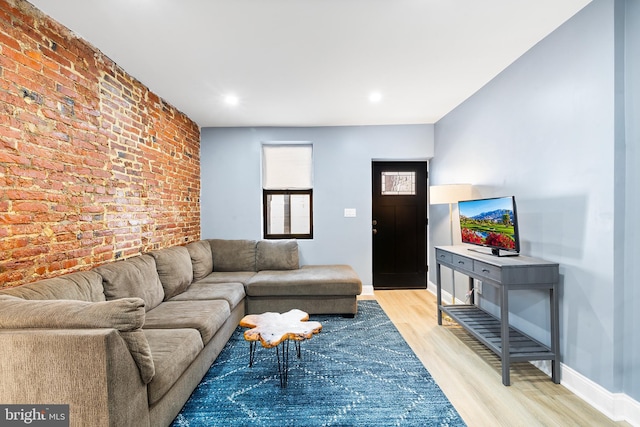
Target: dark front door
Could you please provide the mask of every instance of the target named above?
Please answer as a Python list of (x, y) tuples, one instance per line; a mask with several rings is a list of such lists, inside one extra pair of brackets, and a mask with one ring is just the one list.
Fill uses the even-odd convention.
[(372, 183), (373, 193), (372, 201), (373, 273), (373, 285), (375, 289), (412, 288), (426, 288), (427, 259), (426, 254), (427, 220), (427, 162), (372, 162)]

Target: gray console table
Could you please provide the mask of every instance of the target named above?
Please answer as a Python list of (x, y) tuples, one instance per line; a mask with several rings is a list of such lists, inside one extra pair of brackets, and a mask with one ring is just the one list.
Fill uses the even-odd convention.
[[(437, 316), (438, 324), (442, 326), (442, 312), (446, 313), (455, 321), (500, 357), (502, 364), (502, 381), (505, 386), (510, 385), (510, 364), (517, 361), (552, 360), (552, 381), (559, 384), (559, 315), (558, 290), (559, 264), (525, 256), (501, 257), (470, 250), (468, 246), (436, 246), (437, 303), (438, 307)], [(519, 331), (509, 325), (509, 292), (515, 290), (531, 290), (534, 289), (549, 290), (550, 308), (551, 346), (547, 346)], [(473, 287), (473, 278), (498, 289), (500, 308), (500, 318), (491, 315), (474, 304), (465, 304), (443, 305), (441, 293), (441, 265), (469, 276), (469, 285)]]

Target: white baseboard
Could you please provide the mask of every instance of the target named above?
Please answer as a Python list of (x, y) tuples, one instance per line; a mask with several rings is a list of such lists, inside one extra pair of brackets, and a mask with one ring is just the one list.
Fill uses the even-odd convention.
[(612, 393), (564, 364), (561, 364), (561, 384), (595, 408), (614, 421), (625, 421), (634, 426), (640, 426), (640, 402), (636, 401), (629, 396), (623, 393)]
[[(452, 301), (452, 294), (444, 290), (442, 290), (442, 294), (441, 296), (443, 301), (446, 305), (449, 301)], [(437, 289), (436, 285), (429, 281), (427, 285), (427, 290), (431, 292), (432, 294), (436, 295), (437, 291)], [(469, 302), (462, 301), (457, 295), (456, 298), (456, 304), (464, 304)]]
[[(561, 363), (560, 375), (561, 377), (561, 384), (577, 396), (612, 420), (615, 421), (625, 421), (633, 426), (640, 426), (640, 403), (624, 393), (612, 393), (596, 383), (569, 367)], [(533, 361), (532, 364), (551, 377), (551, 365), (550, 361)], [(426, 289), (436, 295), (436, 285), (429, 281)], [(443, 290), (441, 298), (445, 301), (451, 300), (451, 294)]]
[(367, 285), (365, 284), (362, 285), (362, 290), (361, 295), (374, 295), (374, 289), (372, 284)]

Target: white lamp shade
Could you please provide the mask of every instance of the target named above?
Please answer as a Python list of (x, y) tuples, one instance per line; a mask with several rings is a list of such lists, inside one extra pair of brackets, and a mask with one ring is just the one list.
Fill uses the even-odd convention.
[(472, 195), (472, 188), (471, 184), (449, 184), (445, 185), (438, 185), (430, 186), (429, 201), (430, 204), (448, 204), (457, 203), (458, 201), (471, 199)]

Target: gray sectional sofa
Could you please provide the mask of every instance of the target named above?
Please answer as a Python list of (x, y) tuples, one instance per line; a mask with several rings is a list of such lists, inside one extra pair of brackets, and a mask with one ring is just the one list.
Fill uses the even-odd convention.
[(69, 404), (71, 426), (165, 426), (171, 423), (222, 349), (245, 314), (299, 308), (312, 314), (329, 313), (353, 315), (358, 311), (356, 299), (362, 290), (361, 281), (351, 267), (343, 265), (299, 266), (298, 248), (296, 240), (275, 241), (228, 240), (212, 239), (160, 250), (95, 268), (0, 291), (0, 399), (3, 404)]

